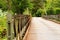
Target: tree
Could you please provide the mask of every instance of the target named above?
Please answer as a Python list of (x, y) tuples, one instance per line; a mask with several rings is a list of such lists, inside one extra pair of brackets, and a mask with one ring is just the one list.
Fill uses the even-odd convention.
[(7, 10), (7, 3), (6, 5), (7, 1), (5, 0), (0, 0), (0, 9), (5, 10)]
[[(60, 0), (46, 0), (45, 6), (45, 10), (50, 12), (47, 12), (47, 13), (51, 14), (56, 14), (56, 10), (59, 10), (60, 8)], [(53, 12), (54, 13), (51, 13), (50, 10)]]
[(44, 9), (44, 6), (45, 0), (37, 0), (39, 1), (35, 0), (31, 0), (32, 4), (33, 4), (32, 15), (36, 15), (37, 10), (41, 9), (39, 8)]
[(12, 8), (13, 12), (17, 13), (20, 14), (18, 13), (22, 14), (23, 13), (25, 9), (30, 8), (30, 4), (31, 6), (30, 1), (31, 0), (11, 0), (12, 2)]
[(32, 3), (31, 5), (30, 0), (3, 0), (5, 1), (1, 0), (0, 1), (0, 8), (3, 10), (11, 10), (15, 13), (19, 13), (17, 14), (21, 13), (22, 14), (25, 10), (25, 9), (29, 8), (31, 11), (32, 7)]

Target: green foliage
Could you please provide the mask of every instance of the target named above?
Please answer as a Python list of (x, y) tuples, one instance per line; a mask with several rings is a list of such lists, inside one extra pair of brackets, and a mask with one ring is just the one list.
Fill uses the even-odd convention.
[(4, 12), (0, 9), (0, 40), (5, 40), (5, 36), (4, 38), (1, 38), (2, 37), (2, 33), (4, 29), (7, 29), (7, 23), (6, 16), (7, 12), (4, 11)]
[(2, 12), (2, 10), (0, 10), (0, 31), (3, 31), (1, 30), (6, 29), (7, 25), (6, 24), (6, 12)]
[(5, 0), (0, 0), (0, 8), (3, 10), (7, 10), (7, 1)]
[(30, 8), (28, 9), (32, 9), (32, 3), (31, 5), (30, 0), (12, 0), (12, 8), (13, 12), (17, 13), (21, 13), (22, 14), (23, 13), (25, 9)]
[(56, 9), (56, 14), (60, 15), (58, 14), (60, 14), (60, 9)]
[(37, 10), (36, 15), (37, 16), (39, 17), (43, 15), (41, 14), (44, 14), (44, 9), (41, 9), (41, 8)]
[(60, 8), (60, 0), (53, 0), (52, 2), (52, 6), (55, 7)]
[(54, 15), (55, 14), (53, 9), (51, 8), (47, 10), (47, 14), (50, 15)]
[(33, 11), (32, 9), (33, 12), (31, 13), (36, 13), (39, 8), (43, 8), (43, 6), (44, 2), (42, 0), (38, 0), (37, 2), (37, 0), (33, 0), (32, 2), (33, 6)]
[(0, 0), (0, 7), (2, 10), (6, 10), (10, 9), (11, 10), (15, 13), (21, 13), (22, 14), (25, 10), (25, 9), (29, 8), (30, 11), (32, 9), (32, 5), (30, 1), (31, 0)]
[[(60, 7), (60, 0), (46, 0), (45, 7), (43, 8), (45, 8), (48, 15), (55, 15), (59, 13)], [(57, 10), (57, 8), (58, 8), (58, 9)]]
[[(11, 10), (15, 13), (16, 13), (20, 14), (18, 13), (23, 14), (23, 13), (28, 7), (29, 11), (33, 14), (31, 15), (36, 15), (37, 12), (40, 8), (45, 10), (45, 13), (46, 11), (49, 15), (49, 13), (52, 14), (57, 14), (58, 10), (59, 11), (58, 9), (56, 13), (54, 9), (59, 8), (60, 8), (60, 0), (37, 0), (39, 1), (35, 0), (0, 0), (0, 9), (5, 10), (6, 10), (10, 8), (10, 10)], [(52, 7), (53, 9), (54, 10), (51, 9)], [(42, 11), (43, 11), (43, 10), (42, 9)], [(48, 12), (49, 11), (51, 12)], [(53, 11), (55, 12), (52, 12)]]

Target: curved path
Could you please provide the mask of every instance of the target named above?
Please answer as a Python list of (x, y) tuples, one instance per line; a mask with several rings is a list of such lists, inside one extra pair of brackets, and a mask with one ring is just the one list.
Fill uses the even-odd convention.
[(30, 25), (28, 29), (24, 38), (24, 40), (60, 40), (60, 24), (55, 23), (51, 21), (46, 20), (40, 17), (33, 17)]

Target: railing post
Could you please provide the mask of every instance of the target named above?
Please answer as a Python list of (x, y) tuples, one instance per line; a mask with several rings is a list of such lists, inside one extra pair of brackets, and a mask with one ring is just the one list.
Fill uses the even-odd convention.
[(18, 36), (19, 40), (21, 40), (20, 33), (20, 26), (21, 28), (20, 23), (20, 17), (18, 20)]
[(11, 40), (11, 24), (9, 20), (8, 25), (9, 28), (8, 29), (8, 40)]
[(7, 14), (7, 40), (12, 40), (12, 28), (11, 30), (12, 26), (12, 15), (11, 14)]

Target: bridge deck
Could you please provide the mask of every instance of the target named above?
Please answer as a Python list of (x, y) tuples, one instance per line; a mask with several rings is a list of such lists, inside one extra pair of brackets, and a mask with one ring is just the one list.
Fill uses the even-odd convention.
[(46, 20), (42, 18), (37, 17), (33, 17), (31, 23), (31, 25), (29, 27), (23, 40), (60, 40), (60, 24), (55, 23), (51, 21)]

